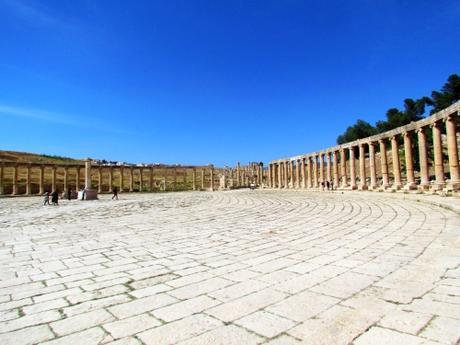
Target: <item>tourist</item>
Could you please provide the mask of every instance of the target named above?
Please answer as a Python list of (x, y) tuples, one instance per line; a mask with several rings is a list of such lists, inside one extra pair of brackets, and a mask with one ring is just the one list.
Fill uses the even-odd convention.
[(57, 206), (58, 206), (58, 201), (59, 195), (57, 191), (53, 191), (51, 194), (51, 197), (52, 205)]
[(328, 191), (330, 188), (330, 182), (328, 181), (326, 181), (326, 186)]
[(67, 195), (69, 202), (71, 200), (72, 192), (71, 188), (68, 188)]
[(44, 195), (44, 204), (42, 205), (50, 205), (49, 199), (50, 195), (50, 194), (47, 190)]
[(118, 200), (118, 192), (116, 187), (114, 187), (112, 191), (113, 193), (112, 200), (114, 199)]
[(330, 182), (331, 190), (334, 190), (334, 185), (333, 181)]

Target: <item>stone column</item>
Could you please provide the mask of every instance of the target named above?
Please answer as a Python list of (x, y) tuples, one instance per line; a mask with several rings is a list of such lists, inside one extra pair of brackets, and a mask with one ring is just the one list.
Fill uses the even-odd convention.
[(439, 121), (432, 123), (433, 137), (434, 163), (435, 165), (435, 178), (436, 176), (435, 189), (438, 190), (442, 190), (445, 185), (444, 172), (443, 159), (442, 148), (441, 129), (441, 125)]
[(204, 167), (201, 171), (201, 189), (204, 190), (205, 188), (205, 184), (204, 186), (205, 180), (205, 172)]
[(308, 164), (307, 165), (307, 186), (308, 188), (312, 188), (313, 186), (313, 176), (312, 161), (311, 157), (307, 157)]
[(2, 162), (0, 162), (0, 195), (3, 195), (4, 193), (3, 181), (4, 175), (4, 163)]
[(456, 122), (454, 116), (454, 114), (450, 114), (446, 119), (446, 128), (447, 140), (448, 154), (450, 177), (450, 182), (451, 188), (455, 191), (460, 189), (460, 184), (459, 161), (456, 130)]
[(196, 170), (194, 167), (192, 170), (192, 188), (195, 192), (196, 190)]
[(320, 178), (320, 184), (322, 183), (324, 187), (325, 178), (324, 177), (324, 160), (325, 156), (322, 152), (319, 156), (319, 160)]
[(263, 181), (263, 163), (260, 163), (259, 168), (259, 185), (262, 185)]
[(413, 164), (412, 145), (412, 132), (407, 132), (407, 131), (403, 134), (404, 140), (405, 163), (406, 165), (406, 177), (407, 181), (406, 184), (405, 189), (417, 189), (417, 187), (415, 181)]
[(419, 188), (424, 189), (429, 189), (430, 182), (429, 181), (429, 175), (428, 158), (426, 140), (426, 132), (424, 127), (422, 127), (417, 130), (418, 138), (419, 155), (420, 165), (420, 176), (421, 180)]
[(402, 185), (401, 178), (400, 164), (398, 146), (396, 135), (390, 138), (392, 139), (391, 140), (392, 155), (393, 171), (394, 179), (393, 184), (393, 188), (397, 190), (401, 189)]
[(210, 169), (210, 191), (214, 191), (214, 168), (211, 164)]
[(44, 165), (40, 166), (39, 175), (39, 194), (42, 195), (44, 194)]
[(108, 184), (109, 192), (112, 192), (113, 188), (113, 168), (114, 167), (110, 166), (108, 168)]
[(124, 171), (123, 167), (120, 167), (120, 192), (124, 191), (123, 190), (123, 183)]
[(359, 189), (362, 190), (367, 190), (368, 188), (366, 180), (365, 158), (365, 148), (364, 143), (360, 143), (359, 146), (359, 157), (360, 177), (360, 182)]
[(64, 170), (64, 180), (63, 184), (64, 192), (67, 193), (68, 187), (68, 167), (65, 167)]
[(88, 159), (86, 159), (85, 164), (85, 189), (91, 189), (92, 184), (91, 175), (91, 161)]
[(56, 191), (57, 190), (56, 187), (57, 183), (56, 182), (56, 166), (52, 166), (52, 191)]
[(278, 188), (281, 189), (282, 187), (282, 167), (281, 162), (279, 162), (277, 163), (278, 177)]
[(326, 180), (330, 183), (332, 180), (332, 171), (331, 160), (331, 152), (327, 152), (326, 154), (327, 158), (326, 176)]
[(98, 174), (98, 192), (101, 193), (102, 191), (102, 170), (101, 166), (98, 166), (97, 170)]
[(348, 181), (346, 167), (346, 158), (345, 149), (341, 148), (343, 149), (340, 149), (340, 155), (341, 173), (342, 181), (341, 186), (342, 188), (346, 188), (348, 185)]
[(380, 155), (381, 160), (382, 180), (382, 185), (383, 189), (385, 189), (389, 187), (389, 174), (388, 169), (387, 154), (386, 150), (385, 139), (380, 139), (379, 141)]
[(18, 193), (18, 166), (16, 163), (13, 168), (13, 184), (12, 195), (17, 195)]
[(130, 167), (129, 170), (129, 183), (130, 181), (129, 190), (131, 192), (133, 192), (134, 186), (134, 171), (133, 167)]
[(307, 189), (306, 174), (306, 169), (305, 158), (302, 158), (301, 161), (301, 177), (302, 181), (301, 188), (305, 189), (306, 187)]
[(350, 187), (352, 190), (357, 188), (356, 181), (355, 162), (355, 154), (354, 147), (349, 147), (349, 157), (350, 179)]
[(289, 184), (288, 169), (289, 161), (285, 161), (284, 164), (284, 188), (289, 188)]
[(294, 161), (288, 161), (289, 167), (288, 165), (289, 171), (289, 175), (288, 188), (293, 188), (295, 187), (294, 180)]
[(149, 191), (152, 192), (153, 192), (153, 183), (154, 181), (153, 176), (154, 170), (152, 166), (149, 170)]
[(76, 191), (79, 191), (80, 189), (80, 166), (77, 166), (76, 171)]
[(318, 157), (319, 156), (315, 155), (313, 157), (313, 186), (314, 188), (318, 188), (319, 187), (318, 174)]
[(241, 186), (241, 175), (240, 177), (241, 171), (240, 166), (240, 162), (238, 162), (237, 165), (237, 177), (236, 175), (237, 181), (236, 180), (237, 187), (239, 187)]
[(143, 168), (140, 168), (139, 171), (139, 192), (142, 192), (143, 190), (143, 183), (144, 185), (143, 176)]
[(369, 159), (370, 177), (371, 181), (370, 182), (370, 188), (372, 189), (376, 189), (377, 187), (376, 169), (375, 152), (375, 142), (370, 142), (368, 143), (369, 151)]
[(26, 167), (26, 195), (30, 195), (31, 193), (31, 164), (29, 163)]
[(333, 151), (332, 156), (333, 154), (333, 185), (336, 189), (339, 185), (339, 179), (338, 162), (337, 163), (338, 156), (337, 151)]

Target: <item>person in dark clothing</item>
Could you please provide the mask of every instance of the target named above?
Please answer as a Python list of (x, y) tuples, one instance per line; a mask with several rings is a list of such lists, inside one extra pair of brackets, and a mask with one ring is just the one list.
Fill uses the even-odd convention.
[(112, 200), (114, 199), (118, 200), (118, 191), (116, 187), (114, 187), (112, 191), (113, 193)]
[(67, 196), (69, 201), (71, 200), (72, 192), (71, 188), (68, 188)]
[(328, 191), (330, 188), (330, 182), (328, 181), (326, 181), (326, 186)]
[(56, 206), (58, 205), (58, 201), (59, 195), (57, 191), (53, 191), (51, 194), (51, 197), (52, 205)]

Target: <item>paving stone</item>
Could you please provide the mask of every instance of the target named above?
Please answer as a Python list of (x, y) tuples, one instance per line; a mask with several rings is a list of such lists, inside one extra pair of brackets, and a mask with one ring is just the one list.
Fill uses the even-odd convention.
[(20, 345), (31, 345), (54, 338), (54, 336), (48, 326), (44, 325), (24, 328), (16, 331), (0, 334), (0, 343), (5, 345), (9, 344)]
[(435, 317), (419, 335), (419, 336), (448, 344), (457, 344), (460, 340), (460, 320), (456, 319), (452, 319), (443, 317)]
[(252, 345), (261, 344), (263, 341), (263, 339), (256, 335), (252, 334), (245, 330), (240, 328), (233, 325), (229, 325), (220, 327), (196, 337), (182, 342), (179, 342), (178, 345), (200, 345), (204, 344), (223, 345), (239, 345), (243, 344), (248, 345)]
[(220, 303), (213, 299), (206, 296), (199, 296), (161, 308), (153, 310), (152, 313), (155, 316), (167, 322), (169, 322), (197, 313), (201, 312), (206, 309), (208, 309)]
[(50, 324), (50, 326), (55, 333), (59, 336), (61, 336), (76, 332), (95, 326), (105, 323), (114, 319), (112, 315), (103, 309), (100, 309), (89, 312), (57, 321)]
[(121, 319), (151, 311), (173, 303), (178, 300), (166, 294), (158, 294), (156, 295), (147, 297), (139, 299), (126, 303), (121, 304), (108, 308), (109, 311), (118, 318)]
[(421, 338), (411, 335), (391, 330), (378, 327), (372, 327), (365, 333), (360, 336), (354, 341), (354, 345), (385, 345), (389, 344), (396, 345), (418, 345), (426, 343), (426, 339)]
[(49, 341), (40, 344), (47, 345), (96, 345), (101, 344), (104, 339), (105, 339), (106, 335), (104, 331), (100, 328), (96, 327), (81, 332), (75, 333)]
[(160, 325), (162, 323), (153, 317), (147, 314), (143, 314), (110, 323), (104, 324), (103, 327), (107, 332), (111, 334), (114, 339), (117, 339), (130, 336), (135, 334)]
[(432, 315), (426, 314), (422, 314), (414, 312), (409, 312), (401, 310), (394, 310), (386, 314), (379, 322), (379, 326), (386, 328), (389, 328), (400, 332), (414, 334), (412, 335), (417, 335), (422, 328), (424, 328), (433, 317)]
[(259, 334), (268, 338), (272, 338), (282, 333), (296, 325), (296, 322), (264, 311), (259, 311), (244, 317), (238, 320), (234, 321), (234, 323), (254, 332)]
[(138, 334), (138, 338), (142, 340), (145, 345), (166, 345), (175, 344), (182, 340), (191, 338), (218, 327), (223, 324), (216, 319), (200, 314), (194, 315), (152, 329)]

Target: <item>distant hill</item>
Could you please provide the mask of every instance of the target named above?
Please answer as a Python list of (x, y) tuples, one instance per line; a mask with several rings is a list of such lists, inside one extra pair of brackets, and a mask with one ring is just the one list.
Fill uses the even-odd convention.
[(79, 162), (83, 163), (83, 161), (81, 160), (71, 158), (52, 155), (39, 154), (23, 152), (9, 151), (4, 151), (0, 150), (0, 161), (8, 162), (29, 163), (51, 164), (74, 163), (79, 163)]

